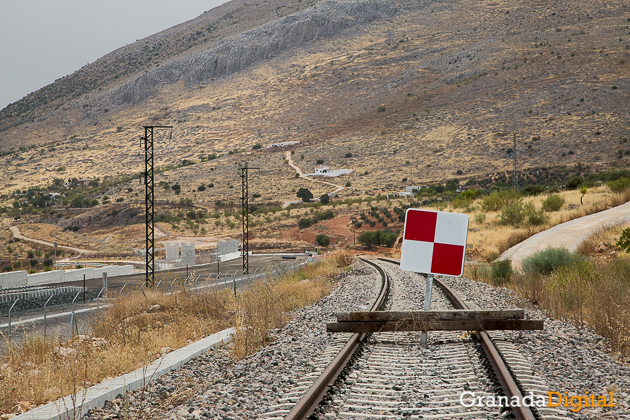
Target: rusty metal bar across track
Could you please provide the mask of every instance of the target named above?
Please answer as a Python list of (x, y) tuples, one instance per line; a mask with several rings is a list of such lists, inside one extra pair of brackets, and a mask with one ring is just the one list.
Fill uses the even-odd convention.
[[(343, 348), (331, 363), (318, 378), (287, 415), (284, 420), (300, 420), (308, 418), (315, 410), (353, 355), (366, 335), (366, 333), (354, 333)], [(381, 290), (378, 297), (370, 310), (379, 310), (385, 301), (386, 296), (389, 292), (389, 278), (382, 268), (370, 261), (361, 258), (360, 260), (372, 266), (378, 271), (381, 276), (382, 280)]]
[[(490, 337), (483, 331), (477, 331), (476, 336), (482, 347), (505, 394), (510, 401), (513, 397), (517, 397), (519, 401), (523, 402), (523, 396), (511, 373), (502, 358), (499, 352), (494, 345)], [(468, 309), (468, 307), (453, 291), (440, 281), (434, 278), (434, 282), (442, 289), (452, 302), (457, 309)], [(516, 407), (512, 407), (512, 411), (517, 420), (536, 420), (536, 417), (530, 408), (521, 404)], [(399, 265), (398, 261), (380, 258), (383, 261)]]

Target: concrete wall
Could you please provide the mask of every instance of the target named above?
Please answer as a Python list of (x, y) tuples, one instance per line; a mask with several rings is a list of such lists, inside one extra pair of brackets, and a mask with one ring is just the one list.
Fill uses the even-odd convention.
[(230, 261), (238, 258), (241, 257), (241, 253), (239, 252), (234, 252), (232, 253), (227, 254), (223, 255), (220, 255), (217, 257), (220, 262)]
[(64, 281), (65, 277), (63, 270), (55, 270), (53, 271), (39, 273), (28, 275), (27, 279), (27, 283), (29, 286), (33, 285), (37, 285), (51, 283), (59, 283)]
[(9, 288), (27, 286), (27, 271), (16, 271), (14, 272), (0, 273), (0, 288)]
[(94, 278), (94, 268), (85, 268), (73, 270), (65, 271), (65, 281), (76, 281), (83, 280), (84, 274), (86, 279), (90, 279)]
[(99, 268), (86, 268), (66, 271), (62, 270), (57, 270), (27, 275), (27, 271), (20, 271), (0, 273), (0, 289), (46, 284), (52, 284), (70, 281), (78, 281), (83, 280), (84, 273), (87, 279), (102, 278), (102, 272), (107, 272), (109, 277), (128, 275), (134, 274), (133, 265), (128, 265), (122, 266), (113, 265)]
[(127, 265), (123, 266), (119, 266), (118, 273), (119, 276), (128, 275), (134, 274), (134, 270), (133, 265)]
[(101, 268), (95, 268), (93, 274), (93, 278), (102, 278), (103, 273), (106, 272), (109, 278), (110, 277), (119, 276), (119, 267), (115, 265), (111, 265), (113, 266), (99, 267)]

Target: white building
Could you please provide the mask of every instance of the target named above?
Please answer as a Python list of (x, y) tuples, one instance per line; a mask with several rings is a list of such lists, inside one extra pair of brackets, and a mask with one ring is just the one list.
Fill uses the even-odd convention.
[(316, 176), (335, 177), (352, 173), (352, 169), (342, 169), (332, 170), (326, 166), (323, 166), (316, 168), (314, 173), (307, 174), (307, 176)]

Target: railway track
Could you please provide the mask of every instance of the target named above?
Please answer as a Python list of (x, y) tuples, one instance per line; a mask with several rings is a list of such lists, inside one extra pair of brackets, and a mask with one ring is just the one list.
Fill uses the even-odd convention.
[[(546, 396), (548, 390), (543, 380), (534, 374), (532, 368), (513, 343), (500, 332), (489, 333), (482, 331), (473, 334), (463, 331), (437, 331), (429, 333), (428, 347), (420, 344), (420, 332), (344, 333), (335, 334), (330, 345), (313, 364), (314, 371), (307, 375), (265, 414), (267, 419), (484, 419), (535, 419), (556, 420), (568, 418), (565, 411), (552, 408), (531, 408), (525, 405), (514, 407), (494, 407), (488, 404), (476, 404), (480, 399), (498, 401), (500, 396), (521, 399), (528, 394)], [(425, 278), (414, 274), (401, 272), (395, 261), (383, 260), (375, 261), (361, 260), (379, 272), (382, 279), (381, 292), (369, 310), (410, 311), (421, 307), (424, 298)], [(467, 309), (467, 305), (441, 281), (435, 279), (436, 288), (432, 297), (431, 309)]]

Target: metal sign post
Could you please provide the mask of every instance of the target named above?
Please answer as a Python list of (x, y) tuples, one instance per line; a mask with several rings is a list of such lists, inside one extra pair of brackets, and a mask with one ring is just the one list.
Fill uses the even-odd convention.
[[(432, 294), (433, 279), (433, 275), (429, 274), (427, 277), (426, 289), (424, 303), (424, 311), (430, 311), (431, 298)], [(423, 331), (421, 334), (421, 344), (426, 345), (427, 341), (427, 332)]]
[[(444, 275), (461, 277), (463, 273), (468, 229), (468, 215), (464, 214), (416, 209), (408, 209), (406, 214), (401, 254), (400, 266), (402, 270), (427, 274), (427, 280), (424, 307), (424, 311), (429, 311), (431, 302), (433, 275)], [(421, 343), (426, 345), (427, 339), (427, 332), (422, 332)]]

